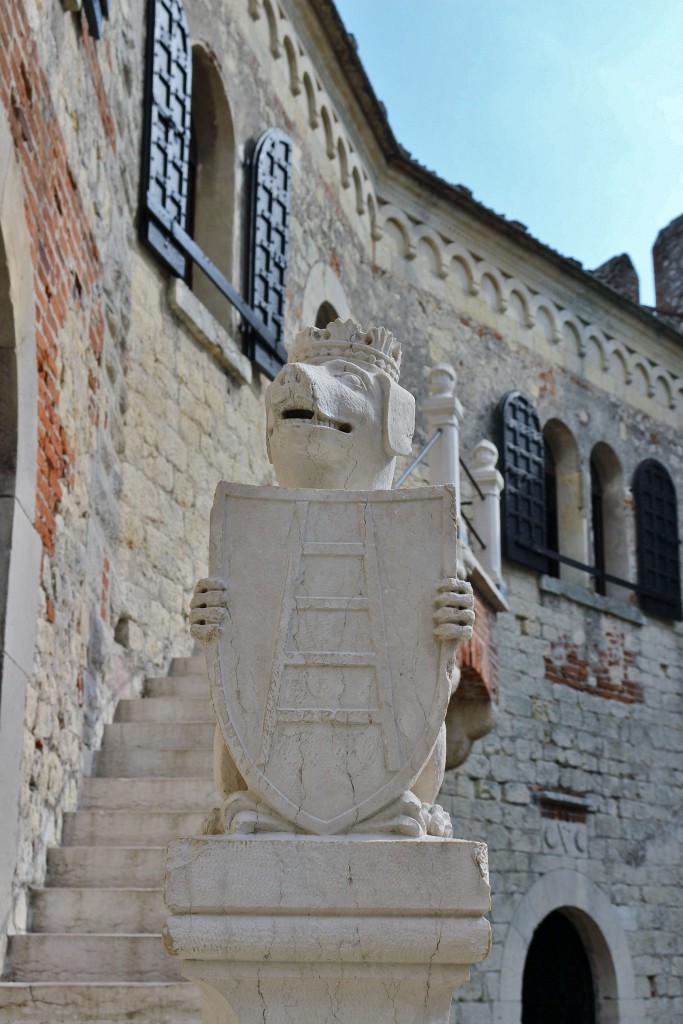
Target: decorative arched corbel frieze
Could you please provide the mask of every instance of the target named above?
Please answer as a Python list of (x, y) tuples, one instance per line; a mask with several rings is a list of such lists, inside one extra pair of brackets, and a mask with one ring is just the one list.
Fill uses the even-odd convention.
[(505, 294), (505, 283), (501, 271), (487, 260), (481, 260), (476, 264), (475, 271), (481, 295), (493, 311), (497, 313), (505, 313), (507, 309), (507, 300)]
[(562, 339), (560, 324), (558, 318), (558, 312), (554, 304), (548, 300), (545, 296), (540, 295), (536, 295), (533, 300), (534, 306), (534, 317), (536, 326), (542, 330), (546, 340), (552, 344), (559, 344)]
[[(524, 328), (531, 329), (535, 324), (535, 319), (532, 295), (525, 283), (515, 277), (507, 280), (504, 286), (504, 297), (509, 314)], [(516, 314), (519, 309), (519, 315)]]
[(289, 35), (285, 35), (283, 39), (283, 46), (287, 58), (290, 82), (290, 90), (294, 96), (300, 95), (302, 88), (301, 79), (299, 73), (299, 62), (294, 43)]
[(270, 0), (263, 0), (263, 7), (265, 14), (268, 27), (270, 52), (274, 59), (280, 59), (282, 52), (278, 24), (278, 16), (277, 12), (273, 7)]
[(339, 160), (340, 178), (342, 188), (347, 189), (350, 187), (351, 181), (349, 170), (349, 163), (347, 147), (342, 137), (340, 135), (337, 139), (337, 152)]
[(304, 71), (302, 78), (308, 109), (308, 119), (311, 129), (315, 130), (320, 123), (320, 119), (313, 81), (308, 71)]
[(598, 355), (598, 365), (601, 372), (608, 372), (610, 363), (610, 344), (601, 329), (595, 325), (591, 325), (585, 329), (584, 336), (584, 350), (583, 355), (588, 359), (592, 345), (597, 351)]
[(390, 223), (394, 225), (399, 231), (402, 242), (402, 249), (401, 254), (405, 259), (412, 260), (416, 257), (417, 251), (410, 222), (405, 212), (392, 204), (387, 203), (381, 206), (379, 212), (379, 216), (382, 228), (382, 234), (386, 234), (386, 226)]
[[(655, 390), (652, 377), (652, 368), (648, 361), (643, 357), (633, 353), (631, 357), (630, 364), (632, 380), (637, 389), (650, 398), (654, 398)], [(643, 384), (642, 389), (638, 383), (642, 378)]]
[(334, 160), (337, 155), (332, 119), (327, 106), (323, 103), (321, 106), (321, 118), (324, 131), (326, 152), (329, 160)]
[(455, 273), (458, 280), (459, 285), (466, 294), (477, 295), (479, 291), (479, 283), (475, 280), (474, 261), (472, 255), (463, 246), (456, 242), (450, 242), (444, 245), (443, 263), (449, 274)]
[(433, 273), (440, 279), (445, 279), (448, 275), (448, 268), (444, 261), (444, 244), (442, 239), (433, 229), (420, 225), (413, 228), (413, 235), (415, 239), (416, 250), (419, 251), (420, 244), (428, 248), (430, 255), (430, 261)]
[(361, 173), (358, 166), (353, 166), (352, 177), (354, 185), (356, 205), (356, 210), (359, 215), (362, 215), (365, 211), (365, 201), (363, 191), (363, 184), (361, 178)]
[(583, 341), (583, 328), (578, 318), (570, 310), (559, 310), (558, 323), (560, 342), (566, 346), (572, 346), (572, 353), (580, 357)]

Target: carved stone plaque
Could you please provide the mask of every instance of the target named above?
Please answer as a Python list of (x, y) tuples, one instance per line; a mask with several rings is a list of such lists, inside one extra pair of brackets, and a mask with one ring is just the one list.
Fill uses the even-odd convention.
[(400, 491), (293, 490), (220, 483), (211, 516), (210, 575), (229, 580), (229, 613), (221, 632), (207, 647), (213, 702), (225, 741), (249, 788), (288, 821), (307, 831), (325, 835), (344, 831), (388, 805), (414, 783), (439, 735), (449, 699), (448, 646), (435, 639), (433, 618), (436, 589), (442, 577), (456, 577), (456, 510), (454, 489), (449, 485)]

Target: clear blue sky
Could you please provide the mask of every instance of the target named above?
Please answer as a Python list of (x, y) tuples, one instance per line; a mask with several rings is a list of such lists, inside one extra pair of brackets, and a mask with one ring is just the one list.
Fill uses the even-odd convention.
[(385, 103), (394, 134), (416, 159), (449, 181), (466, 185), (483, 204), (525, 224), (536, 238), (592, 269), (613, 255), (628, 251), (639, 273), (642, 303), (654, 304), (651, 248), (659, 229), (683, 212), (683, 0), (335, 0), (346, 27), (356, 37), (361, 58), (378, 97)]

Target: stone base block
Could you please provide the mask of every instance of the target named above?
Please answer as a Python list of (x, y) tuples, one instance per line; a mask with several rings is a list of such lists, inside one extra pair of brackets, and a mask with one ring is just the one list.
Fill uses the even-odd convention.
[(441, 1024), (448, 1021), (453, 992), (469, 978), (469, 968), (464, 966), (325, 964), (267, 964), (201, 963), (186, 961), (183, 973), (200, 988), (203, 1024), (333, 1024)]
[(166, 884), (167, 920), (165, 938), (167, 952), (182, 959), (183, 973), (200, 988), (205, 1024), (357, 1024), (446, 1024), (453, 992), (468, 978), (470, 965), (487, 957), (491, 931), (483, 915), (490, 907), (486, 852), (484, 844), (444, 839), (406, 839), (270, 836), (208, 836), (172, 842), (168, 851)]

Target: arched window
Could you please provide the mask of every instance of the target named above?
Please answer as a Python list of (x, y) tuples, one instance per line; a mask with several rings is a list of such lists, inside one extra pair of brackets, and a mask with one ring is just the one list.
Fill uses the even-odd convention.
[[(233, 250), (235, 242), (235, 177), (236, 165), (235, 142), (232, 118), (219, 73), (204, 47), (196, 44), (192, 49), (191, 137), (189, 157), (187, 231), (206, 255), (229, 280), (233, 280)], [(197, 265), (191, 265), (187, 276), (188, 282), (199, 299), (225, 327), (230, 327), (231, 304)]]
[[(559, 552), (558, 508), (557, 489), (557, 468), (555, 458), (551, 446), (544, 437), (545, 479), (546, 511), (546, 542), (549, 549)], [(559, 562), (549, 558), (548, 567), (548, 574), (555, 577), (559, 577)]]
[(679, 621), (682, 617), (678, 524), (675, 488), (666, 468), (655, 459), (647, 459), (638, 466), (634, 475), (633, 487), (636, 521), (639, 602), (643, 610)]
[[(602, 483), (593, 457), (591, 457), (590, 464), (591, 496), (591, 519), (594, 567), (602, 572), (606, 571), (605, 554), (604, 513), (603, 505), (604, 501)], [(595, 591), (604, 596), (606, 592), (604, 577), (595, 576)]]
[(502, 529), (503, 553), (507, 558), (543, 572), (548, 570), (547, 545), (547, 532), (545, 482), (545, 448), (538, 415), (531, 401), (519, 391), (511, 391), (505, 395), (500, 405), (501, 455), (501, 468), (505, 483), (502, 504)]
[[(624, 478), (620, 462), (613, 450), (602, 441), (594, 446), (590, 460), (591, 498), (591, 522), (593, 561), (594, 566), (613, 576), (625, 579), (629, 578), (629, 561), (626, 534), (626, 514), (624, 496)], [(595, 587), (597, 593), (624, 599), (624, 589), (596, 576)]]
[[(235, 151), (230, 114), (216, 69), (201, 48), (192, 49), (183, 0), (148, 0), (147, 45), (139, 231), (142, 240), (173, 275), (189, 279), (188, 262), (192, 262), (212, 284), (203, 284), (196, 270), (190, 274), (194, 290), (202, 293), (202, 301), (223, 321), (226, 316), (222, 296), (234, 306), (249, 328), (248, 339), (249, 355), (265, 373), (274, 376), (286, 361), (283, 333), (292, 144), (287, 134), (276, 128), (263, 133), (253, 154), (248, 302), (241, 295), (225, 272), (231, 269), (234, 238)], [(189, 212), (193, 223), (188, 223), (188, 196), (191, 174), (194, 178), (194, 201)], [(193, 69), (198, 79), (193, 103)], [(191, 147), (195, 167), (191, 171)]]
[[(544, 425), (543, 433), (546, 450), (546, 478), (548, 529), (555, 532), (548, 535), (548, 547), (576, 561), (586, 565), (586, 527), (583, 512), (583, 486), (578, 448), (573, 434), (563, 422), (557, 419), (551, 419)], [(590, 582), (585, 572), (567, 563), (554, 563), (559, 567), (554, 574), (569, 582), (586, 585)], [(553, 467), (550, 474), (548, 462)]]
[(330, 302), (324, 301), (320, 306), (317, 312), (315, 322), (315, 327), (324, 331), (328, 324), (333, 322), (338, 318), (338, 314)]
[(258, 139), (252, 161), (251, 217), (251, 234), (249, 276), (249, 294), (251, 306), (274, 337), (274, 345), (264, 344), (260, 337), (251, 331), (250, 356), (260, 368), (273, 377), (287, 360), (287, 354), (284, 344), (284, 332), (291, 179), (292, 141), (286, 133), (279, 129), (269, 129)]
[(526, 957), (522, 985), (522, 1024), (596, 1024), (596, 995), (590, 961), (578, 931), (570, 920), (560, 909), (552, 912), (543, 920), (534, 933)]

